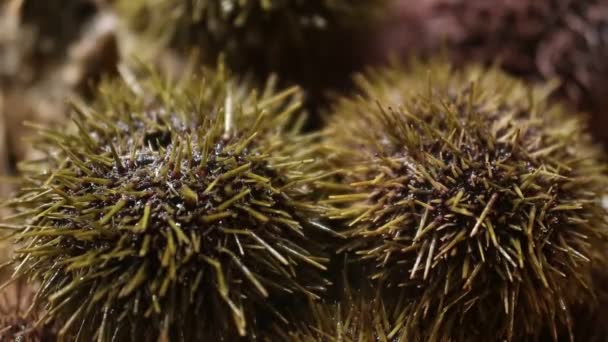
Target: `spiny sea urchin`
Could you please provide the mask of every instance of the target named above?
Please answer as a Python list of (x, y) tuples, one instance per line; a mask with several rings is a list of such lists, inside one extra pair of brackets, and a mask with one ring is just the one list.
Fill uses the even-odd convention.
[(234, 71), (253, 71), (265, 77), (269, 72), (278, 72), (281, 78), (305, 86), (307, 91), (318, 92), (317, 86), (324, 87), (346, 81), (352, 72), (361, 62), (362, 51), (358, 48), (369, 34), (370, 29), (384, 8), (385, 0), (253, 0), (249, 1), (165, 0), (126, 0), (117, 2), (118, 11), (135, 32), (139, 32), (140, 41), (151, 40), (162, 45), (167, 45), (181, 52), (188, 52), (193, 48), (198, 48), (203, 60), (214, 63), (219, 53), (225, 54), (227, 62)]
[(341, 301), (332, 303), (314, 302), (309, 302), (310, 310), (306, 311), (307, 317), (301, 317), (297, 327), (276, 336), (274, 340), (294, 342), (315, 342), (319, 341), (334, 342), (345, 342), (372, 341), (387, 342), (392, 340), (388, 337), (391, 331), (391, 327), (385, 308), (379, 299), (367, 301), (363, 298), (349, 298)]
[(276, 50), (272, 45), (279, 43), (275, 38), (280, 38), (279, 42), (302, 48), (299, 44), (312, 41), (307, 33), (324, 32), (328, 27), (333, 29), (360, 24), (357, 20), (370, 17), (374, 12), (369, 13), (370, 8), (378, 10), (371, 3), (366, 6), (351, 0), (334, 1), (322, 0), (309, 1), (293, 0), (265, 0), (239, 1), (231, 0), (223, 2), (192, 0), (185, 1), (165, 0), (157, 1), (142, 0), (117, 2), (118, 11), (126, 16), (128, 23), (134, 26), (137, 31), (150, 30), (153, 38), (163, 37), (176, 47), (182, 49), (189, 49), (196, 46), (203, 48), (202, 54), (215, 54), (224, 50), (229, 56), (244, 61), (251, 56), (239, 54), (251, 48), (268, 52)]
[(572, 323), (571, 307), (592, 300), (594, 289), (591, 255), (606, 247), (607, 226), (606, 213), (599, 202), (606, 189), (605, 166), (601, 163), (602, 155), (591, 143), (579, 118), (565, 113), (560, 106), (549, 106), (545, 100), (550, 90), (546, 87), (528, 87), (496, 70), (473, 67), (457, 73), (446, 64), (412, 64), (411, 69), (390, 68), (359, 77), (360, 97), (342, 99), (334, 108), (334, 115), (325, 134), (325, 149), (333, 166), (345, 170), (342, 181), (350, 190), (330, 196), (325, 202), (336, 207), (327, 213), (331, 218), (345, 220), (350, 240), (343, 250), (352, 251), (368, 264), (372, 278), (390, 293), (406, 293), (410, 303), (402, 308), (407, 321), (399, 333), (408, 341), (495, 340), (535, 339), (545, 325), (555, 340), (560, 329), (568, 330)]
[(221, 71), (179, 82), (164, 81), (155, 73), (142, 81), (128, 77), (128, 83), (112, 82), (102, 87), (96, 107), (75, 106), (74, 130), (40, 129), (40, 136), (34, 143), (46, 156), (41, 160), (25, 163), (22, 168), (22, 183), (18, 196), (8, 204), (17, 212), (12, 218), (16, 248), (16, 274), (41, 283), (35, 300), (57, 326), (60, 336), (70, 339), (103, 341), (115, 339), (146, 340), (162, 336), (176, 341), (211, 340), (236, 340), (238, 335), (256, 338), (256, 326), (267, 317), (280, 321), (282, 308), (272, 303), (290, 296), (315, 298), (328, 284), (320, 272), (325, 269), (321, 246), (307, 238), (319, 210), (310, 197), (309, 183), (324, 175), (315, 169), (312, 136), (299, 135), (302, 120), (301, 96), (297, 87), (275, 93), (272, 80), (259, 94)]

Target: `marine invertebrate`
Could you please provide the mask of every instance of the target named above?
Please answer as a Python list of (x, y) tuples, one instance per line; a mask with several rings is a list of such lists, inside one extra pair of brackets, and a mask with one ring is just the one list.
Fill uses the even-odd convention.
[(592, 301), (597, 284), (593, 281), (594, 255), (606, 247), (608, 229), (605, 211), (600, 202), (606, 188), (604, 157), (590, 141), (581, 119), (546, 101), (551, 87), (530, 87), (496, 70), (471, 67), (459, 73), (444, 63), (428, 64), (413, 63), (408, 71), (399, 67), (377, 70), (358, 78), (360, 96), (341, 99), (333, 110), (334, 115), (326, 132), (325, 151), (332, 166), (346, 170), (341, 181), (325, 202), (334, 206), (327, 214), (334, 219), (344, 220), (349, 241), (343, 249), (356, 255), (369, 267), (369, 276), (389, 293), (406, 293), (410, 303), (402, 309), (407, 321), (403, 329), (405, 340), (457, 340), (484, 339), (515, 340), (538, 337), (543, 325), (556, 340), (558, 332), (572, 327), (572, 307)]
[(301, 95), (297, 87), (275, 92), (273, 80), (259, 93), (231, 77), (220, 66), (220, 72), (204, 71), (202, 76), (176, 82), (166, 81), (153, 72), (142, 79), (126, 76), (127, 82), (111, 82), (102, 87), (96, 106), (74, 105), (73, 129), (38, 128), (40, 134), (33, 144), (44, 153), (43, 159), (23, 164), (20, 189), (16, 198), (7, 203), (17, 213), (9, 219), (14, 230), (16, 274), (41, 283), (35, 302), (56, 325), (60, 337), (79, 340), (156, 339), (161, 336), (174, 340), (234, 340), (239, 336), (256, 337), (256, 327), (267, 318), (281, 321), (283, 308), (272, 304), (293, 297), (316, 297), (328, 283), (322, 275), (325, 261), (319, 244), (309, 239), (319, 210), (310, 196), (309, 183), (324, 175), (314, 164), (313, 136), (298, 133), (302, 122)]
[(350, 73), (362, 63), (363, 54), (362, 47), (369, 37), (370, 29), (384, 9), (385, 0), (364, 1), (344, 0), (280, 0), (226, 1), (126, 0), (117, 2), (116, 7), (142, 42), (151, 40), (153, 45), (168, 46), (183, 53), (197, 48), (203, 61), (214, 63), (219, 53), (225, 54), (227, 63), (234, 71), (253, 71), (264, 79), (269, 72), (277, 72), (283, 80), (294, 82), (305, 87), (307, 91), (317, 94), (328, 86), (340, 86), (349, 81)]

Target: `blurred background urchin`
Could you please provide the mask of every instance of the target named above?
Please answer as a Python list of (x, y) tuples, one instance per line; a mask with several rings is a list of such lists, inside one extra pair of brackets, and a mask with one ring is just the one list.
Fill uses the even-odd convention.
[(377, 42), (381, 48), (374, 50), (381, 55), (395, 53), (401, 57), (413, 54), (434, 55), (440, 53), (448, 54), (455, 63), (465, 65), (470, 61), (500, 64), (504, 70), (532, 81), (556, 78), (562, 82), (559, 92), (554, 96), (565, 98), (574, 108), (591, 112), (594, 132), (598, 140), (606, 142), (607, 137), (605, 127), (608, 121), (605, 109), (608, 105), (608, 32), (606, 28), (608, 21), (608, 3), (600, 0), (500, 0), (496, 1), (458, 0), (428, 0), (412, 3), (406, 1), (394, 0), (393, 5), (393, 18), (387, 21), (381, 38)]
[[(321, 101), (325, 91), (331, 88), (342, 88), (348, 83), (350, 73), (362, 66), (369, 43), (387, 8), (388, 0), (363, 1), (341, 0), (264, 0), (242, 1), (238, 0), (220, 1), (192, 0), (185, 1), (165, 0), (117, 0), (115, 6), (119, 14), (123, 15), (127, 27), (142, 39), (153, 55), (162, 55), (163, 49), (183, 58), (195, 51), (202, 62), (213, 63), (223, 53), (230, 68), (239, 72), (248, 72), (263, 78), (270, 73), (279, 73), (284, 82), (296, 83), (304, 87), (313, 101)], [(136, 49), (141, 52), (142, 43)]]

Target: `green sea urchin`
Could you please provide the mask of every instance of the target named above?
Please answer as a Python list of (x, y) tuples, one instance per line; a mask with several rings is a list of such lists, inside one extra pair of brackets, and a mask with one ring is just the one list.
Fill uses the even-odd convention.
[(410, 71), (399, 68), (390, 68), (359, 77), (360, 97), (342, 99), (334, 108), (335, 114), (326, 132), (325, 148), (331, 166), (345, 170), (341, 184), (331, 189), (352, 189), (332, 194), (325, 202), (334, 206), (328, 213), (331, 218), (344, 220), (350, 240), (343, 250), (354, 252), (369, 267), (370, 277), (389, 293), (405, 293), (410, 303), (402, 309), (407, 320), (401, 332), (407, 341), (515, 340), (538, 337), (544, 325), (555, 340), (559, 331), (572, 325), (571, 307), (591, 301), (594, 293), (591, 256), (606, 247), (607, 221), (600, 200), (606, 189), (605, 166), (600, 161), (603, 157), (591, 143), (579, 119), (563, 112), (561, 107), (548, 105), (545, 100), (551, 90), (546, 87), (528, 87), (496, 70), (473, 67), (458, 73), (442, 63), (425, 65), (413, 64)]
[(168, 46), (182, 53), (187, 53), (196, 47), (203, 61), (214, 63), (220, 53), (225, 54), (227, 63), (233, 70), (248, 72), (252, 71), (264, 78), (270, 72), (278, 72), (282, 79), (305, 86), (308, 92), (319, 92), (318, 87), (341, 86), (361, 62), (364, 52), (359, 48), (368, 37), (370, 29), (383, 10), (386, 0), (261, 0), (241, 1), (237, 0), (219, 1), (197, 0), (126, 0), (117, 2), (118, 11), (142, 42), (153, 41), (143, 46)]
[(272, 80), (259, 94), (226, 75), (226, 71), (207, 71), (202, 78), (195, 77), (187, 81), (167, 82), (154, 73), (142, 82), (127, 76), (128, 82), (112, 82), (101, 88), (97, 105), (91, 108), (76, 104), (73, 129), (54, 130), (39, 127), (40, 135), (34, 143), (44, 154), (44, 159), (22, 164), (22, 183), (17, 197), (7, 203), (17, 212), (10, 218), (16, 245), (16, 274), (41, 283), (35, 301), (57, 326), (60, 336), (68, 339), (105, 341), (119, 339), (144, 340), (166, 338), (173, 341), (214, 340), (235, 340), (241, 334), (255, 339), (257, 327), (265, 318), (282, 319), (281, 308), (272, 302), (289, 300), (290, 296), (315, 298), (328, 283), (320, 272), (325, 269), (321, 246), (307, 238), (319, 210), (310, 197), (309, 183), (324, 175), (315, 169), (312, 137), (298, 134), (301, 125), (300, 92), (296, 87), (275, 93)]
[(203, 49), (202, 54), (216, 54), (224, 50), (228, 56), (237, 58), (242, 61), (251, 57), (240, 54), (248, 49), (272, 51), (276, 50), (271, 44), (280, 43), (272, 38), (280, 38), (279, 41), (293, 47), (311, 39), (307, 34), (324, 31), (328, 28), (338, 28), (360, 24), (357, 20), (371, 16), (369, 8), (351, 0), (334, 1), (322, 0), (309, 1), (293, 0), (266, 0), (238, 1), (232, 0), (221, 2), (193, 0), (184, 1), (166, 0), (155, 1), (141, 0), (117, 2), (118, 10), (137, 31), (150, 31), (149, 36), (157, 40), (160, 36), (179, 49), (189, 49), (197, 46)]

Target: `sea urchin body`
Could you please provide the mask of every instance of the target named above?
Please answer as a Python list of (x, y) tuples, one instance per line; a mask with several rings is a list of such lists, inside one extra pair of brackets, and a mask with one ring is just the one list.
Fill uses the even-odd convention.
[(529, 88), (497, 71), (473, 67), (458, 73), (445, 65), (413, 65), (409, 74), (398, 68), (381, 70), (359, 78), (361, 97), (344, 99), (334, 108), (335, 115), (328, 129), (325, 147), (331, 164), (345, 170), (343, 180), (352, 190), (330, 196), (325, 202), (335, 206), (328, 214), (335, 219), (345, 220), (350, 241), (343, 249), (353, 252), (369, 265), (371, 278), (379, 282), (387, 292), (396, 291), (408, 298), (409, 304), (402, 309), (407, 320), (399, 333), (408, 340), (461, 341), (476, 339), (517, 340), (537, 337), (544, 325), (555, 340), (561, 331), (568, 331), (572, 325), (571, 307), (593, 300), (592, 255), (606, 246), (606, 214), (599, 201), (607, 188), (600, 154), (591, 143), (578, 118), (564, 114), (561, 107), (546, 105), (547, 88)]
[(36, 302), (47, 312), (48, 320), (57, 325), (60, 336), (78, 340), (156, 339), (163, 335), (171, 340), (233, 340), (240, 336), (256, 337), (256, 327), (266, 317), (281, 318), (280, 308), (271, 303), (285, 295), (314, 298), (327, 284), (319, 272), (325, 268), (319, 246), (306, 237), (318, 211), (309, 199), (308, 183), (322, 175), (313, 169), (309, 136), (299, 135), (300, 95), (297, 87), (274, 93), (272, 85), (258, 94), (221, 72), (206, 72), (203, 77), (177, 83), (163, 81), (154, 74), (142, 81), (114, 82), (101, 89), (97, 107), (75, 106), (74, 128), (61, 131), (40, 128), (40, 137), (35, 143), (45, 154), (45, 159), (23, 164), (21, 192), (8, 204), (18, 212), (11, 220), (15, 226), (16, 255), (16, 273), (41, 283)]

